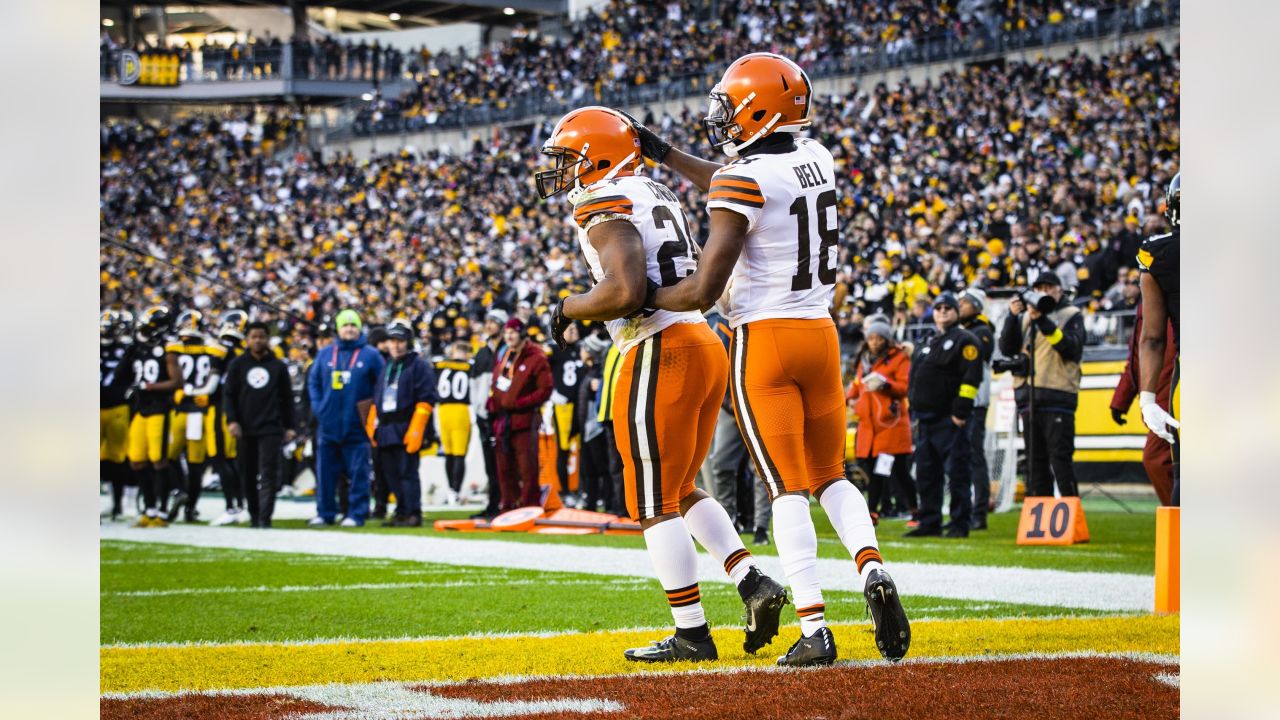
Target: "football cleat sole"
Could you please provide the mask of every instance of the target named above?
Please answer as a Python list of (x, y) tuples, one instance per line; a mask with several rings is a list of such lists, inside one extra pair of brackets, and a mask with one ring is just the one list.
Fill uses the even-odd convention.
[(764, 575), (758, 588), (745, 603), (745, 637), (743, 648), (746, 653), (753, 654), (771, 642), (779, 634), (780, 616), (782, 609), (788, 602), (786, 591), (782, 585)]
[(875, 638), (877, 647), (884, 659), (895, 662), (901, 660), (909, 650), (911, 638), (909, 621), (902, 606), (896, 587), (887, 572), (878, 569), (871, 571), (864, 592), (872, 617), (875, 628)]

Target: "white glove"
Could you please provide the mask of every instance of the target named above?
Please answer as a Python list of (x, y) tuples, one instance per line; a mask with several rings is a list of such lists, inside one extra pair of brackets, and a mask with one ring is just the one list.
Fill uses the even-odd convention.
[(1179, 429), (1181, 424), (1162, 408), (1158, 404), (1154, 393), (1144, 391), (1140, 393), (1139, 399), (1143, 421), (1150, 431), (1171, 444), (1176, 442), (1173, 434), (1169, 428)]
[(865, 388), (871, 391), (875, 391), (880, 389), (886, 385), (887, 381), (885, 377), (879, 373), (875, 372), (863, 377), (863, 384)]

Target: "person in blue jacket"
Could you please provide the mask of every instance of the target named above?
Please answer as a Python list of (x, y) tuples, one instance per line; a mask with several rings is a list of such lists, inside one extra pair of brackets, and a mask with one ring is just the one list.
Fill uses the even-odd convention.
[(376, 457), (388, 484), (396, 498), (395, 516), (385, 524), (396, 527), (422, 527), (421, 484), (419, 472), (419, 454), (429, 427), (433, 407), (437, 404), (436, 375), (432, 364), (414, 351), (412, 330), (407, 320), (397, 319), (387, 326), (387, 334), (390, 341), (390, 360), (378, 377), (373, 396), (376, 407), (376, 423), (372, 433), (376, 448)]
[(370, 439), (365, 429), (365, 420), (372, 402), (375, 384), (385, 364), (378, 351), (366, 343), (360, 316), (352, 309), (343, 309), (336, 318), (338, 341), (322, 349), (313, 363), (308, 378), (308, 393), (316, 423), (317, 516), (310, 521), (310, 525), (333, 525), (338, 512), (336, 489), (338, 475), (343, 471), (350, 480), (349, 510), (341, 525), (351, 527), (363, 525), (369, 512), (371, 454)]

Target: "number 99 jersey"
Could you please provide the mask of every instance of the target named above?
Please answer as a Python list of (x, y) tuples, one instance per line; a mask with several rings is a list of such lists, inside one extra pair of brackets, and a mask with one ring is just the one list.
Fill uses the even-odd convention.
[[(588, 237), (588, 231), (598, 223), (614, 220), (628, 220), (639, 231), (644, 247), (647, 277), (664, 287), (673, 285), (693, 272), (697, 265), (698, 247), (691, 239), (687, 220), (676, 195), (662, 184), (641, 176), (625, 176), (589, 186), (574, 201), (574, 218), (579, 227), (579, 240), (593, 280), (603, 277), (604, 273), (598, 255)], [(701, 313), (657, 310), (644, 314), (605, 322), (607, 329), (623, 355), (640, 342), (676, 323), (704, 323)]]
[(721, 305), (730, 328), (761, 319), (829, 319), (835, 284), (840, 233), (837, 214), (838, 194), (834, 184), (834, 164), (830, 152), (816, 140), (797, 137), (795, 150), (777, 154), (757, 153), (725, 165), (713, 175), (708, 194), (708, 209), (726, 209), (742, 215), (749, 222), (746, 240)]

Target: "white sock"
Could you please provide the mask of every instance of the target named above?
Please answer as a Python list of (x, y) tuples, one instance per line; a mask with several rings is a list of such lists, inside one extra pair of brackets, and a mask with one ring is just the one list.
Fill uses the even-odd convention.
[(861, 492), (851, 482), (837, 481), (827, 487), (820, 498), (820, 502), (842, 542), (855, 560), (864, 588), (870, 572), (883, 566), (874, 529), (866, 502)]
[(802, 634), (807, 638), (826, 624), (824, 618), (825, 607), (823, 601), (816, 568), (817, 538), (810, 513), (808, 497), (797, 495), (781, 495), (772, 502), (775, 542), (783, 568), (791, 588), (797, 614), (800, 618)]
[(753, 556), (745, 547), (725, 509), (713, 498), (707, 497), (694, 504), (683, 516), (690, 533), (716, 560), (722, 564), (726, 572), (735, 584), (741, 583), (755, 563)]
[(660, 522), (643, 531), (644, 538), (657, 576), (666, 593), (677, 628), (697, 628), (707, 623), (701, 602), (697, 579), (697, 563), (696, 550), (684, 519), (677, 517)]

